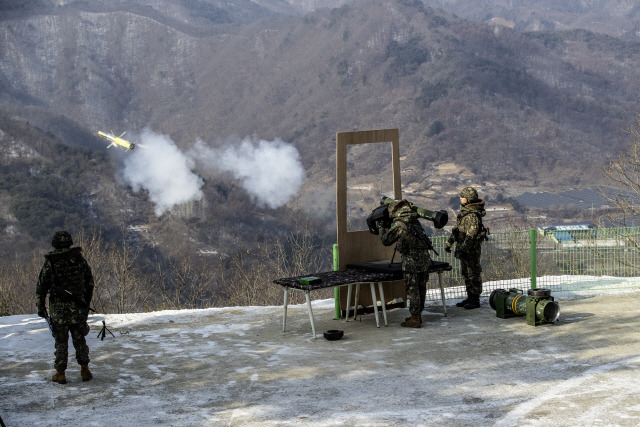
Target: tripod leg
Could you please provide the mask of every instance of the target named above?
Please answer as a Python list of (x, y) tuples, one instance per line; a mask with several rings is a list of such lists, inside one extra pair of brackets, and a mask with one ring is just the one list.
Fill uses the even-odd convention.
[(101, 340), (104, 340), (106, 333), (105, 334), (106, 328), (106, 324), (104, 320), (102, 321), (103, 325), (103, 326), (101, 330), (98, 335), (98, 338), (102, 337), (101, 338)]

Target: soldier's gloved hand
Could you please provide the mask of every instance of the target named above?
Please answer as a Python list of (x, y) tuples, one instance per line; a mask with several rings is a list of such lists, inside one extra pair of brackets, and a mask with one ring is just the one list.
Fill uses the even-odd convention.
[(37, 313), (39, 317), (45, 318), (46, 316), (45, 311), (43, 310), (38, 310), (38, 313)]
[(452, 251), (452, 250), (451, 246), (447, 245), (445, 246), (445, 250), (447, 253), (451, 253)]

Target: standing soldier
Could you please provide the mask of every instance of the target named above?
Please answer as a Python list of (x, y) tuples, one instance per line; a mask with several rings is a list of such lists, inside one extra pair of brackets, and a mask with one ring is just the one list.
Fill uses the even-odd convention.
[(55, 361), (54, 366), (56, 371), (51, 380), (62, 385), (66, 383), (65, 371), (67, 367), (68, 351), (68, 338), (70, 332), (76, 353), (76, 358), (81, 367), (81, 376), (83, 381), (88, 381), (93, 377), (88, 367), (89, 361), (89, 349), (86, 343), (85, 338), (89, 331), (87, 320), (94, 287), (94, 282), (90, 266), (82, 255), (80, 247), (71, 247), (73, 243), (71, 236), (67, 231), (58, 231), (53, 236), (52, 243), (54, 250), (45, 255), (45, 262), (39, 274), (36, 291), (38, 315), (44, 318), (48, 317), (45, 304), (45, 298), (49, 295), (50, 324), (55, 341)]
[(381, 240), (384, 246), (389, 246), (398, 241), (397, 249), (402, 256), (402, 269), (411, 316), (400, 324), (404, 327), (420, 328), (422, 322), (421, 313), (424, 307), (426, 295), (426, 284), (428, 280), (428, 272), (430, 261), (429, 251), (431, 244), (418, 219), (418, 214), (412, 209), (408, 201), (400, 200), (388, 204), (389, 216), (392, 221), (390, 228), (383, 228), (381, 234)]
[(472, 187), (466, 187), (459, 193), (461, 207), (456, 219), (456, 223), (446, 244), (446, 251), (451, 253), (451, 247), (455, 244), (454, 256), (460, 260), (461, 266), (461, 272), (465, 282), (467, 298), (455, 305), (467, 309), (473, 309), (481, 307), (479, 299), (482, 292), (481, 266), (480, 262), (481, 254), (481, 245), (486, 236), (481, 218), (486, 215), (484, 200), (479, 199), (477, 191)]

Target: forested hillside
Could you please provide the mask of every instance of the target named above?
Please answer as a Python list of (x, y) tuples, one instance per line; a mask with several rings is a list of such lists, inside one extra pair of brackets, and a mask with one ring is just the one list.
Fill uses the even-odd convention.
[(561, 31), (575, 29), (583, 29), (598, 33), (602, 33), (630, 40), (638, 40), (640, 36), (637, 32), (640, 28), (640, 5), (633, 1), (627, 0), (534, 0), (479, 0), (475, 1), (457, 0), (425, 0), (424, 3), (432, 7), (441, 8), (449, 13), (455, 14), (462, 18), (484, 23), (499, 22), (521, 31)]
[[(131, 238), (167, 255), (188, 251), (229, 253), (296, 229), (288, 214), (301, 210), (314, 222), (316, 237), (324, 243), (334, 238), (335, 132), (380, 128), (399, 128), (404, 188), (421, 203), (433, 208), (445, 207), (461, 186), (474, 184), (488, 200), (502, 200), (525, 191), (599, 184), (606, 159), (627, 146), (625, 130), (638, 110), (640, 44), (635, 38), (575, 25), (550, 27), (512, 26), (505, 22), (471, 16), (476, 22), (448, 12), (444, 4), (404, 0), (373, 0), (319, 4), (305, 9), (302, 2), (249, 1), (113, 2), (64, 1), (57, 6), (35, 0), (28, 2), (3, 2), (0, 18), (0, 129), (2, 180), (2, 253), (9, 254), (22, 242), (31, 249), (46, 246), (51, 229), (99, 226), (116, 240), (124, 226)], [(137, 141), (145, 129), (167, 138), (178, 157), (197, 149), (222, 150), (251, 137), (255, 148), (263, 141), (298, 155), (305, 174), (299, 190), (286, 203), (273, 207), (245, 189), (250, 174), (187, 162), (201, 187), (201, 194), (160, 214), (151, 188), (129, 182), (121, 175), (131, 152), (108, 150), (96, 131), (126, 132)], [(383, 159), (362, 155), (352, 161), (365, 168), (365, 180), (375, 187)], [(566, 11), (587, 16), (597, 10), (585, 7)], [(621, 15), (635, 23), (635, 9)]]

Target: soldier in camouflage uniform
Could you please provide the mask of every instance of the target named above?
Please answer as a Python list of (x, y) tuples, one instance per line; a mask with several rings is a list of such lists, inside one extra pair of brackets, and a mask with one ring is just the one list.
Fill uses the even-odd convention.
[(68, 338), (70, 332), (76, 353), (76, 359), (81, 367), (81, 376), (83, 381), (88, 381), (93, 377), (88, 367), (89, 361), (89, 349), (86, 343), (85, 338), (89, 331), (87, 320), (94, 287), (94, 283), (91, 268), (81, 253), (81, 247), (71, 247), (73, 243), (70, 233), (64, 231), (59, 231), (54, 234), (52, 241), (53, 251), (45, 255), (45, 262), (39, 274), (36, 291), (38, 315), (46, 318), (45, 298), (49, 295), (49, 308), (52, 331), (55, 341), (55, 364), (56, 374), (52, 376), (52, 381), (62, 384), (66, 383), (65, 371), (67, 367), (68, 351)]
[(455, 244), (454, 256), (460, 260), (461, 266), (461, 272), (465, 282), (467, 298), (455, 305), (467, 309), (480, 308), (480, 296), (482, 292), (481, 266), (480, 262), (481, 254), (481, 245), (484, 239), (482, 219), (486, 214), (484, 201), (479, 199), (477, 191), (471, 187), (466, 187), (459, 193), (461, 204), (460, 212), (457, 216), (456, 223), (446, 244), (446, 251), (451, 253), (451, 248)]
[(381, 234), (382, 245), (389, 246), (398, 241), (397, 249), (402, 256), (402, 268), (411, 316), (401, 323), (401, 326), (406, 327), (420, 328), (422, 323), (421, 313), (424, 307), (426, 292), (426, 284), (429, 278), (428, 273), (430, 261), (429, 250), (432, 246), (418, 219), (418, 215), (406, 200), (400, 200), (389, 204), (389, 216), (392, 221), (390, 228), (383, 228)]

